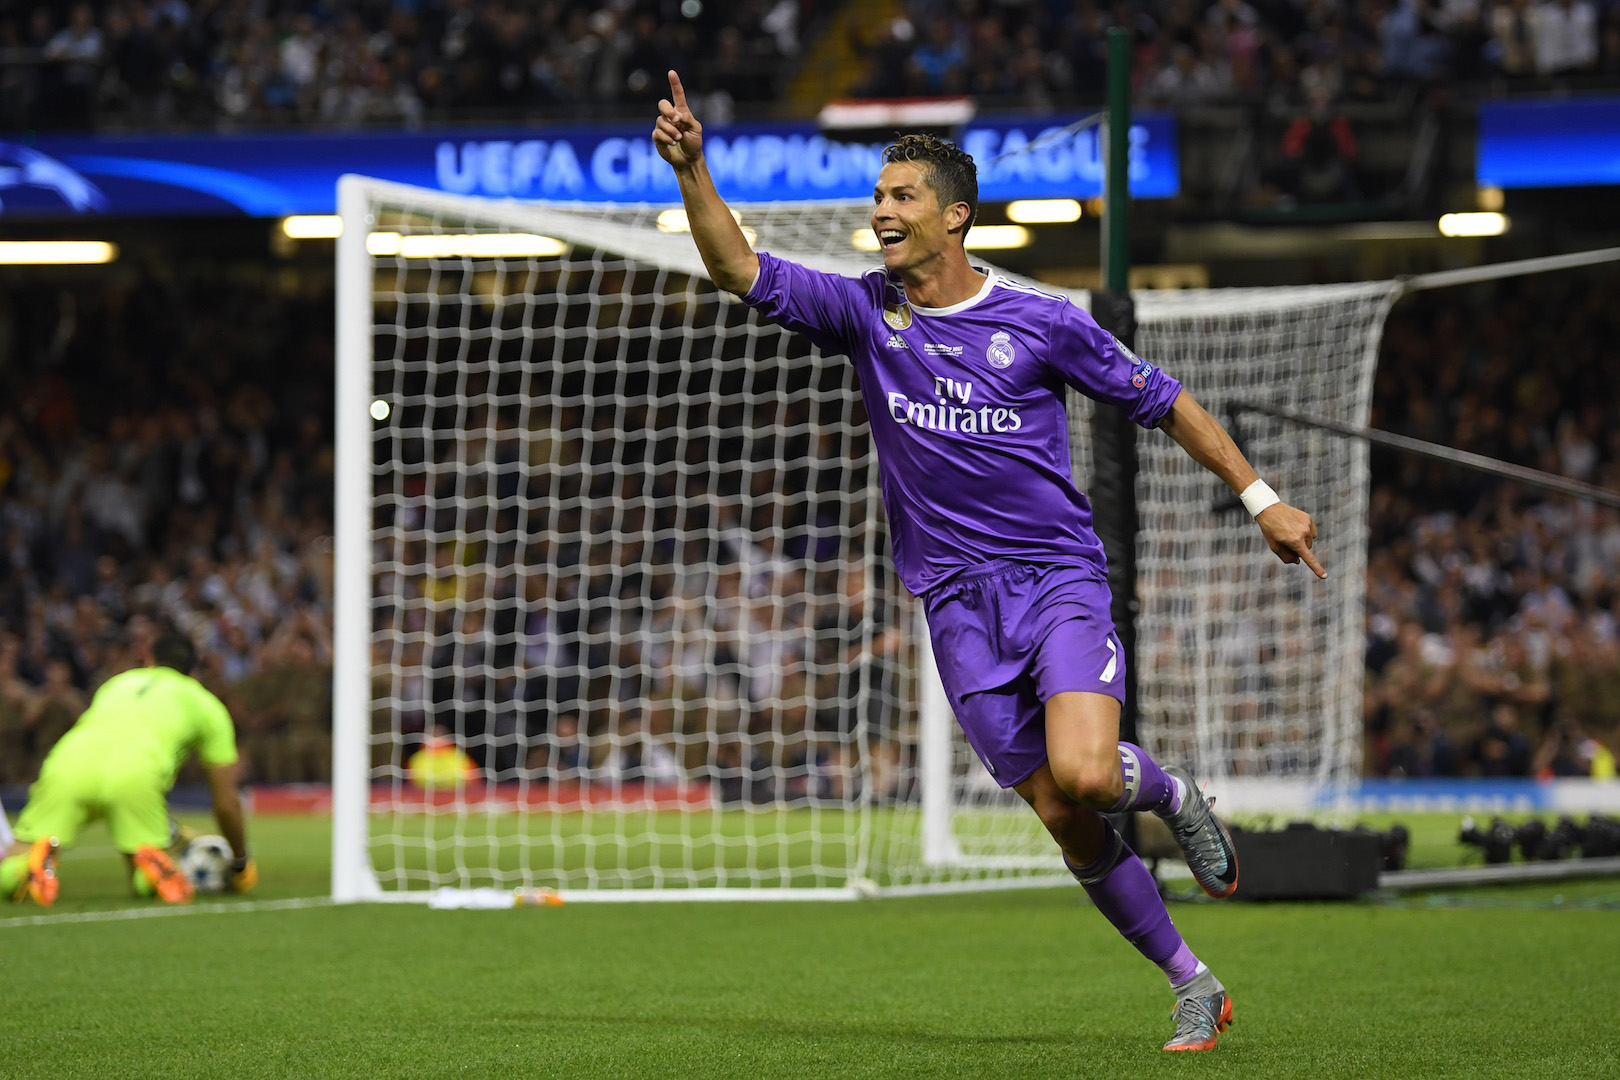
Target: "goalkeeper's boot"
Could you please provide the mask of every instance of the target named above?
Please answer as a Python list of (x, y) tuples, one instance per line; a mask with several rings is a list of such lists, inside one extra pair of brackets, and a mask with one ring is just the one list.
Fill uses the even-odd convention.
[(29, 900), (42, 907), (52, 906), (58, 894), (59, 886), (56, 870), (56, 863), (60, 846), (57, 837), (42, 837), (33, 843), (28, 854), (27, 877), (19, 887), (13, 899), (19, 902)]
[(1162, 1048), (1166, 1051), (1201, 1051), (1215, 1048), (1218, 1035), (1232, 1023), (1232, 1003), (1224, 987), (1207, 968), (1177, 989), (1178, 1001), (1171, 1014), (1177, 1025), (1174, 1035)]
[(194, 893), (193, 884), (164, 850), (149, 845), (139, 848), (133, 856), (136, 868), (145, 878), (158, 898), (167, 904), (187, 904), (192, 901)]
[(1214, 798), (1206, 799), (1189, 772), (1183, 768), (1172, 766), (1164, 770), (1183, 784), (1184, 794), (1179, 810), (1162, 816), (1184, 854), (1188, 866), (1199, 885), (1209, 896), (1220, 899), (1232, 895), (1238, 884), (1238, 864), (1234, 845), (1226, 829), (1216, 818), (1212, 810)]

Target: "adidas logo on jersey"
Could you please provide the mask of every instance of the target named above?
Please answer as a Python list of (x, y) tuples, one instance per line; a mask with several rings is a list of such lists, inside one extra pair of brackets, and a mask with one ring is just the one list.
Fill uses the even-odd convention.
[(892, 333), (886, 344), (888, 348), (897, 349), (908, 349), (909, 347), (905, 340), (901, 337), (899, 333)]

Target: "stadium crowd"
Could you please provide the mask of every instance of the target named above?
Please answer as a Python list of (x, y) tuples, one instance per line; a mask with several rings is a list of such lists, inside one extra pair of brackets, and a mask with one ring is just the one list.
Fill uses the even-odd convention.
[(107, 677), (134, 665), (163, 623), (187, 631), (201, 648), (204, 681), (230, 704), (256, 778), (285, 779), (322, 775), (329, 769), (331, 502), (330, 291), (310, 298), (247, 287), (208, 266), (163, 281), (125, 277), (101, 290), (71, 291), (11, 283), (0, 300), (0, 520), (0, 784), (31, 781), (41, 759)]
[[(69, 4), (9, 0), (0, 4), (0, 125), (8, 129), (252, 125), (396, 125), (500, 115), (529, 117), (564, 108), (571, 117), (606, 114), (656, 95), (664, 68), (679, 67), (711, 117), (777, 100), (804, 51), (803, 40), (826, 24), (831, 2), (771, 0), (703, 4), (702, 0), (551, 0), (540, 4), (433, 0), (107, 0)], [(1108, 26), (1132, 30), (1141, 100), (1164, 108), (1241, 102), (1289, 108), (1391, 99), (1444, 85), (1449, 92), (1488, 93), (1620, 85), (1620, 4), (1610, 0), (1168, 0), (1112, 4), (1102, 0), (909, 0), (875, 32), (854, 32), (850, 45), (865, 62), (861, 96), (973, 93), (987, 105), (1047, 109), (1102, 99)]]
[(800, 20), (815, 10), (814, 0), (744, 0), (734, 3), (551, 0), (545, 3), (475, 3), (471, 0), (141, 0), (64, 3), (0, 3), (0, 119), (6, 127), (86, 127), (98, 122), (129, 127), (248, 125), (410, 125), (423, 121), (565, 109), (572, 118), (655, 96), (667, 67), (688, 69), (694, 89), (747, 103), (773, 99), (787, 64), (799, 51)]
[[(517, 467), (524, 452), (550, 462), (548, 478), (524, 497), (556, 506), (553, 532), (621, 537), (615, 544), (573, 541), (567, 553), (516, 546), (478, 553), (460, 541), (385, 550), (375, 690), (382, 723), (404, 734), (394, 765), (454, 735), (490, 777), (717, 778), (730, 800), (839, 794), (852, 774), (858, 709), (881, 737), (865, 747), (885, 795), (901, 790), (906, 602), (864, 550), (847, 464), (789, 480), (751, 465), (753, 518), (705, 489), (661, 489), (642, 508), (620, 491), (626, 461), (655, 459), (657, 448), (615, 432), (664, 429), (661, 413), (581, 426), (583, 413), (536, 437), (488, 416), (437, 475), (467, 480), (485, 467), (487, 488), (466, 487), (456, 528), (511, 535), (508, 479), (547, 472)], [(24, 782), (103, 680), (133, 663), (160, 623), (184, 628), (201, 646), (204, 680), (234, 711), (251, 781), (319, 780), (330, 773), (331, 517), (330, 285), (262, 271), (243, 281), (203, 265), (163, 280), (128, 274), (76, 292), (31, 284), (0, 295), (0, 785)], [(1381, 451), (1375, 455), (1367, 602), (1366, 771), (1380, 776), (1612, 775), (1620, 696), (1620, 512)], [(1374, 425), (1620, 489), (1620, 368), (1610, 353), (1620, 334), (1614, 273), (1540, 276), (1417, 297), (1398, 306), (1388, 323), (1375, 385)], [(768, 410), (768, 393), (750, 415), (762, 441), (799, 438), (790, 454), (848, 462), (849, 447), (808, 445), (818, 422)], [(636, 547), (673, 515), (684, 521), (688, 545)], [(402, 512), (429, 504), (405, 469), (395, 477)], [(478, 518), (479, 490), (509, 508)]]
[(1067, 101), (1100, 102), (1105, 92), (1107, 28), (1122, 25), (1133, 32), (1135, 89), (1145, 104), (1173, 108), (1226, 103), (1252, 103), (1286, 107), (1337, 101), (1386, 101), (1413, 91), (1440, 87), (1476, 94), (1547, 88), (1555, 84), (1620, 85), (1620, 5), (1600, 0), (1161, 0), (1151, 3), (1109, 3), (1099, 0), (1036, 3), (912, 0), (876, 39), (859, 43), (870, 56), (870, 72), (861, 92), (878, 97), (906, 94), (970, 93), (982, 99), (1045, 108)]
[[(1620, 512), (1419, 459), (1375, 453), (1368, 580), (1367, 771), (1378, 775), (1613, 776), (1620, 722)], [(1598, 276), (1544, 275), (1512, 280), (1466, 295), (1430, 294), (1397, 307), (1386, 328), (1375, 386), (1372, 425), (1620, 491), (1620, 370), (1614, 354), (1620, 323), (1612, 302), (1620, 277), (1610, 272)]]

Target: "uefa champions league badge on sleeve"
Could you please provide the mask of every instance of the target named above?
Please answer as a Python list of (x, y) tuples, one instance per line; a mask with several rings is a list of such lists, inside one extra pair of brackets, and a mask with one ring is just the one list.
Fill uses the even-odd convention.
[(1114, 338), (1115, 345), (1119, 352), (1131, 362), (1133, 370), (1131, 381), (1132, 385), (1138, 389), (1144, 388), (1154, 369), (1150, 363), (1144, 360), (1116, 338)]
[(991, 366), (1001, 370), (1010, 366), (1015, 357), (1015, 349), (1012, 343), (1010, 334), (1004, 331), (997, 331), (992, 335), (990, 343), (986, 351), (986, 357)]

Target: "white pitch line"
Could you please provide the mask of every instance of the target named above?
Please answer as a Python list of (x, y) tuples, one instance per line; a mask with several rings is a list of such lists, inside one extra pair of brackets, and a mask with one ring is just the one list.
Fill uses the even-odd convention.
[(120, 921), (186, 915), (243, 913), (303, 909), (333, 905), (331, 897), (309, 897), (282, 900), (144, 907), (103, 911), (48, 914), (0, 919), (0, 930), (29, 926)]

